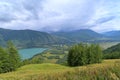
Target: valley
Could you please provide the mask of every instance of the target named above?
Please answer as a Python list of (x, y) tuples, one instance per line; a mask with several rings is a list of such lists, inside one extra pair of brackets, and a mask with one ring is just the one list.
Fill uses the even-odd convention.
[(120, 22), (120, 0), (0, 0), (0, 80), (120, 80)]
[[(61, 80), (74, 80), (72, 79), (81, 80), (85, 80), (83, 79), (90, 80), (90, 79), (95, 80), (100, 79), (100, 80), (105, 78), (111, 80), (115, 80), (120, 78), (119, 74), (120, 68), (120, 61), (119, 50), (120, 40), (114, 38), (114, 40), (112, 37), (95, 32), (91, 30), (85, 29), (75, 31), (65, 32), (61, 32), (49, 33), (37, 31), (29, 30), (11, 30), (1, 29), (0, 35), (1, 33), (0, 40), (2, 41), (0, 44), (0, 45), (4, 47), (6, 46), (6, 42), (10, 40), (11, 41), (14, 43), (18, 50), (18, 52), (21, 57), (22, 61), (20, 65), (22, 65), (14, 71), (13, 72), (3, 73), (0, 74), (0, 79), (5, 80), (52, 80), (60, 79)], [(70, 53), (70, 49), (75, 45), (80, 44), (82, 43), (83, 47), (87, 46), (84, 50), (86, 53), (85, 49), (88, 49), (91, 45), (91, 51), (94, 50), (95, 46), (100, 45), (100, 47), (103, 53), (103, 59), (101, 63), (94, 63), (88, 64), (81, 66), (70, 67), (68, 64), (68, 54)], [(54, 74), (56, 76), (53, 78)], [(99, 50), (99, 48), (95, 48)], [(93, 74), (92, 76), (89, 74)], [(75, 51), (79, 51), (79, 48), (78, 50)], [(101, 51), (97, 52), (99, 53)], [(21, 36), (24, 35), (23, 37)], [(92, 57), (93, 53), (91, 56)]]

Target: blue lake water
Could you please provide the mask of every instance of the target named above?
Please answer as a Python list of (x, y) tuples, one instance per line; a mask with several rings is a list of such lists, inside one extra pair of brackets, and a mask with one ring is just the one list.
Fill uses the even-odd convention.
[(22, 59), (27, 59), (31, 58), (35, 55), (39, 53), (41, 53), (47, 49), (48, 48), (29, 48), (27, 49), (22, 49), (18, 51)]

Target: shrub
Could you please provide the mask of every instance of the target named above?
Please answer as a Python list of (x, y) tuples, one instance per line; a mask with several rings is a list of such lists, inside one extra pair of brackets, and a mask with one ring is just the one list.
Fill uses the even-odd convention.
[(69, 52), (67, 60), (69, 66), (80, 66), (88, 64), (99, 63), (102, 61), (102, 51), (100, 47), (98, 46), (100, 45), (96, 45), (92, 44), (92, 45), (79, 44), (74, 46), (69, 50)]

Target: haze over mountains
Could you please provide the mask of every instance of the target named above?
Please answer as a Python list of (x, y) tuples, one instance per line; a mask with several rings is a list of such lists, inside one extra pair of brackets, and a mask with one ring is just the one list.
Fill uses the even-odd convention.
[(22, 47), (35, 47), (48, 45), (59, 44), (68, 44), (75, 43), (84, 42), (82, 41), (87, 42), (97, 42), (102, 41), (100, 42), (109, 41), (114, 41), (118, 40), (118, 41), (120, 40), (119, 35), (120, 37), (120, 31), (112, 31), (101, 34), (96, 32), (89, 29), (84, 29), (71, 31), (65, 32), (66, 31), (62, 32), (63, 31), (49, 33), (37, 31), (31, 30), (16, 30), (4, 29), (0, 28), (0, 45), (5, 45), (5, 44), (8, 40), (12, 40), (17, 46)]
[(120, 40), (120, 30), (115, 30), (117, 31), (111, 31), (103, 33), (106, 37), (107, 36), (112, 39), (116, 40)]

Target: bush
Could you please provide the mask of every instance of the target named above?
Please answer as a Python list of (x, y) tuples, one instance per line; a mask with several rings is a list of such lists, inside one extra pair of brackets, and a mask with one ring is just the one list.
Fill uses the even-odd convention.
[(74, 46), (69, 50), (68, 59), (67, 57), (68, 65), (71, 66), (80, 66), (88, 64), (99, 63), (101, 62), (102, 58), (102, 51), (100, 47), (98, 46), (100, 45), (95, 45), (93, 44), (89, 46), (84, 44), (79, 44)]

